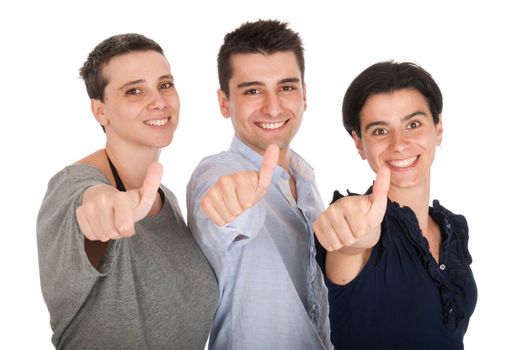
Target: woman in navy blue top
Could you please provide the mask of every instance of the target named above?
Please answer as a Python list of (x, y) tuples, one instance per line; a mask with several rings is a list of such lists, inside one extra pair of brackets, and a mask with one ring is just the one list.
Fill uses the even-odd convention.
[(342, 195), (336, 191), (332, 204), (313, 224), (317, 239), (317, 259), (325, 274), (329, 293), (331, 336), (335, 349), (442, 349), (463, 349), (463, 338), (477, 301), (477, 289), (470, 267), (472, 260), (468, 250), (468, 227), (464, 217), (450, 212), (435, 201), (430, 208), (430, 173), (436, 146), (441, 144), (443, 130), (441, 117), (442, 99), (440, 90), (430, 75), (420, 67), (411, 63), (382, 62), (367, 68), (351, 84), (346, 93), (343, 104), (343, 123), (353, 139), (361, 157), (368, 162), (377, 175), (374, 185), (365, 195)]

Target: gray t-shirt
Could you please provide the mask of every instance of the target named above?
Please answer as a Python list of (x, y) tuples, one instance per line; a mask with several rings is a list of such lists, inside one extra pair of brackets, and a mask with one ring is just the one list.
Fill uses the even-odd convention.
[(158, 215), (145, 218), (135, 224), (136, 235), (113, 241), (107, 246), (105, 258), (99, 270), (95, 269), (88, 260), (84, 248), (84, 237), (76, 221), (75, 210), (81, 204), (83, 193), (89, 186), (109, 182), (99, 170), (88, 165), (76, 164), (65, 168), (51, 179), (38, 216), (37, 234), (41, 284), (44, 298), (50, 313), (50, 321), (53, 332), (52, 342), (57, 348), (80, 349), (204, 349), (217, 303), (218, 291), (216, 279), (206, 259), (196, 243), (183, 219), (175, 197), (166, 187), (160, 186), (166, 197), (163, 207)]

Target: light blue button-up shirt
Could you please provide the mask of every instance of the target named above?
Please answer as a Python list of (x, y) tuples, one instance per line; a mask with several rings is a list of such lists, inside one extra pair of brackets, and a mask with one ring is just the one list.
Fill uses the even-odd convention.
[(188, 222), (194, 236), (212, 265), (218, 280), (220, 292), (220, 302), (214, 319), (209, 342), (209, 349), (288, 349), (332, 349), (329, 330), (327, 292), (321, 271), (315, 261), (315, 248), (311, 224), (324, 209), (315, 181), (313, 169), (299, 156), (291, 150), (290, 171), (295, 178), (297, 189), (297, 201), (293, 197), (289, 184), (290, 174), (278, 165), (274, 172), (271, 185), (263, 199), (228, 225), (219, 228), (207, 218), (199, 206), (200, 199), (220, 176), (240, 171), (259, 170), (262, 157), (235, 137), (229, 150), (206, 158), (196, 167), (187, 187)]

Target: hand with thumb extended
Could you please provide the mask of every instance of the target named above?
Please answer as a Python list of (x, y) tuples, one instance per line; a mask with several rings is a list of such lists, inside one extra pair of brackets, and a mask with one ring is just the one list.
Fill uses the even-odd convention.
[(387, 201), (387, 197), (390, 185), (390, 173), (389, 169), (385, 167), (381, 167), (377, 172), (377, 177), (370, 195), (343, 197), (328, 207), (312, 225), (318, 240), (327, 251), (340, 251), (343, 253), (353, 255), (372, 247), (376, 244), (380, 236), (380, 227), (386, 211)]
[(200, 202), (200, 206), (209, 219), (219, 226), (223, 226), (233, 221), (246, 210), (254, 205), (264, 197), (272, 181), (273, 173), (278, 163), (279, 155), (279, 150), (278, 146), (274, 144), (270, 144), (263, 155), (259, 171), (242, 171), (219, 177), (215, 184), (211, 186)]
[(157, 197), (157, 192), (160, 185), (163, 171), (162, 165), (158, 162), (154, 162), (149, 167), (141, 188), (130, 190), (125, 192), (121, 192), (114, 187), (109, 185), (103, 184), (96, 185), (89, 188), (84, 192), (82, 204), (76, 211), (76, 215), (79, 226), (86, 238), (92, 241), (100, 241), (105, 242), (111, 239), (118, 239), (124, 237), (129, 237), (135, 234), (134, 224), (145, 217), (149, 213), (153, 206)]

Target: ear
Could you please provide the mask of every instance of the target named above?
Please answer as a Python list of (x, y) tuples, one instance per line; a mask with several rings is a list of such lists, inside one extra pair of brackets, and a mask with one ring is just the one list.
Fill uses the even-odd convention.
[(105, 113), (104, 102), (98, 99), (91, 99), (91, 109), (94, 116), (97, 121), (100, 125), (105, 126), (108, 124), (108, 118), (107, 118)]
[(229, 101), (228, 97), (223, 90), (219, 89), (218, 88), (217, 93), (217, 94), (220, 110), (222, 114), (225, 118), (230, 118)]
[(359, 153), (359, 154), (363, 160), (366, 160), (365, 152), (364, 151), (361, 138), (357, 135), (356, 131), (352, 131), (352, 137), (355, 143), (355, 145)]
[(307, 94), (306, 85), (307, 84), (303, 83), (303, 97), (304, 107), (304, 111), (306, 111), (307, 107)]
[(443, 129), (442, 120), (442, 114), (439, 114), (438, 118), (439, 120), (435, 127), (436, 127), (437, 139), (437, 146), (440, 146), (442, 142)]

